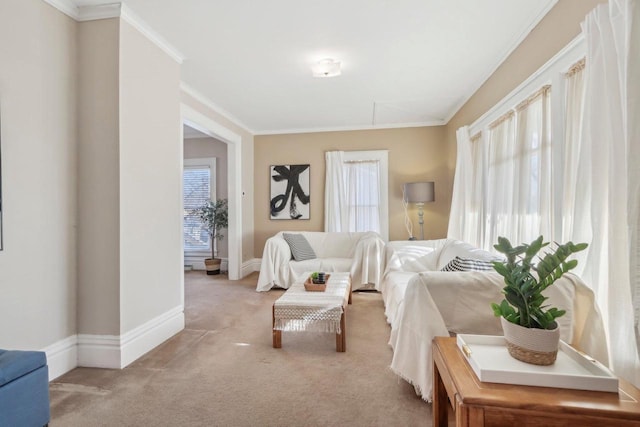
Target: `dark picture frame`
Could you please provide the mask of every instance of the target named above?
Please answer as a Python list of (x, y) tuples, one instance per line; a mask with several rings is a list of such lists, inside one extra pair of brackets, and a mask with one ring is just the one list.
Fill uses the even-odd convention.
[(270, 219), (275, 220), (306, 220), (310, 219), (310, 164), (303, 164), (301, 165), (270, 165)]

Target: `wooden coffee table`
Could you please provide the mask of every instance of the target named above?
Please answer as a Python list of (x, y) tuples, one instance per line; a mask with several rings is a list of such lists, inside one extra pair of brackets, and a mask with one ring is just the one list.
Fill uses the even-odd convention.
[[(303, 282), (295, 283), (273, 304), (272, 313), (273, 347), (282, 348), (282, 331), (307, 331), (334, 332), (336, 336), (336, 352), (346, 352), (346, 305), (351, 303), (351, 279), (349, 273), (341, 273), (331, 272), (324, 292), (316, 292), (306, 291)], [(302, 277), (308, 277), (308, 273)]]
[(447, 337), (435, 337), (432, 348), (434, 368), (433, 405), (433, 427), (447, 426), (448, 420), (447, 408), (450, 400), (455, 413), (457, 427), (476, 426), (581, 426), (613, 427), (630, 426), (640, 426), (640, 391), (620, 378), (618, 393), (601, 392), (480, 382), (460, 351), (456, 344), (456, 339)]

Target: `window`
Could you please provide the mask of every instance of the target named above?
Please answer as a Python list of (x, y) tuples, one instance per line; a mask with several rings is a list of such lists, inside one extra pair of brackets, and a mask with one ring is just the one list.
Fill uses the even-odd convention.
[(325, 231), (349, 231), (353, 232), (374, 231), (380, 234), (384, 240), (388, 242), (388, 152), (384, 150), (369, 151), (327, 152), (327, 177), (325, 189)]
[(183, 217), (184, 250), (191, 252), (211, 252), (211, 244), (208, 231), (203, 225), (195, 212), (198, 207), (202, 205), (209, 199), (215, 200), (215, 158), (202, 158), (198, 159), (184, 159), (183, 184), (183, 198), (184, 202)]

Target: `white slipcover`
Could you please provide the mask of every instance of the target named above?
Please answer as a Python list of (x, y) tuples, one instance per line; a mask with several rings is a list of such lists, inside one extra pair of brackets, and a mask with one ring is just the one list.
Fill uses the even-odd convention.
[[(303, 273), (311, 271), (340, 272), (350, 272), (353, 290), (373, 285), (378, 291), (381, 281), (383, 261), (384, 242), (378, 234), (373, 232), (287, 232), (279, 232), (267, 240), (264, 249), (256, 291), (267, 291), (274, 287), (287, 289), (295, 282), (304, 282)], [(282, 236), (285, 233), (302, 234), (308, 241), (318, 258), (304, 261), (296, 261), (292, 259), (290, 247)]]
[(430, 271), (437, 271), (441, 269), (457, 256), (467, 258), (488, 261), (500, 258), (494, 254), (475, 247), (467, 243), (454, 239), (439, 239), (437, 240), (415, 241), (393, 241), (388, 243), (385, 248), (386, 265), (381, 287), (385, 308), (385, 314), (392, 329), (396, 327), (396, 318), (405, 297), (405, 290), (410, 279), (419, 272)]
[[(424, 400), (432, 401), (432, 361), (431, 344), (434, 336), (449, 336), (450, 332), (491, 335), (503, 335), (499, 320), (494, 315), (489, 303), (502, 301), (503, 296), (501, 291), (504, 286), (503, 278), (495, 272), (445, 272), (435, 271), (416, 274), (408, 282), (402, 308), (397, 315), (395, 329), (391, 330), (390, 344), (394, 350), (391, 368), (394, 372), (412, 384)], [(574, 274), (566, 274), (545, 291), (549, 304), (568, 311), (565, 315), (557, 319), (561, 333), (561, 339), (607, 365), (608, 361), (605, 333), (601, 316), (594, 301), (594, 293)]]

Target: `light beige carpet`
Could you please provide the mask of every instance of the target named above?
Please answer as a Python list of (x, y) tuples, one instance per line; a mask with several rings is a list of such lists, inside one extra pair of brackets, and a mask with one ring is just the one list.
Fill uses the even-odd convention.
[(51, 383), (52, 426), (403, 426), (431, 426), (431, 406), (418, 398), (410, 385), (393, 374), (388, 367), (393, 353), (387, 344), (390, 329), (385, 320), (381, 295), (373, 292), (355, 292), (347, 313), (347, 352), (336, 353), (334, 334), (282, 332), (283, 349), (272, 349), (271, 316), (272, 303), (283, 293), (280, 289), (260, 294), (255, 291), (257, 273), (239, 281), (228, 281), (225, 276), (210, 276), (194, 271), (185, 274), (185, 300), (186, 329), (123, 370), (77, 368)]

